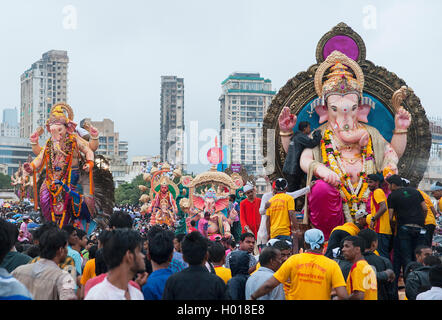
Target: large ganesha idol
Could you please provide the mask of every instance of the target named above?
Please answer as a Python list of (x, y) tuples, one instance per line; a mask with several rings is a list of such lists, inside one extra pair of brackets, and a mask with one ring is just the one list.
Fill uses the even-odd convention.
[[(69, 223), (79, 226), (88, 231), (89, 225), (95, 213), (94, 184), (92, 172), (94, 165), (94, 150), (98, 144), (98, 133), (89, 142), (83, 139), (77, 132), (76, 125), (73, 121), (73, 113), (71, 107), (65, 104), (57, 104), (51, 109), (46, 127), (51, 136), (43, 148), (38, 145), (38, 132), (31, 137), (34, 152), (38, 154), (32, 162), (23, 164), (26, 174), (33, 174), (34, 188), (34, 193), (38, 195), (39, 203), (45, 221), (54, 221), (60, 228)], [(37, 190), (37, 173), (41, 172), (45, 168), (44, 181), (41, 185), (40, 190)], [(80, 178), (85, 174), (89, 177), (88, 181), (81, 183)], [(81, 221), (86, 221), (85, 225), (81, 225)], [(36, 208), (38, 204), (35, 200)]]
[(210, 239), (213, 240), (217, 238), (229, 238), (232, 236), (231, 231), (231, 227), (234, 217), (224, 213), (229, 205), (229, 195), (234, 193), (238, 186), (232, 178), (232, 177), (223, 172), (217, 171), (214, 165), (209, 171), (201, 173), (193, 179), (189, 179), (189, 183), (184, 183), (184, 186), (189, 187), (190, 198), (189, 198), (191, 206), (190, 211), (193, 212), (196, 210), (200, 225), (204, 218), (208, 217), (207, 229), (202, 232)]
[[(299, 162), (299, 166), (306, 175), (307, 185), (313, 178), (317, 180), (305, 202), (304, 211), (304, 223), (322, 230), (327, 240), (332, 229), (346, 222), (353, 222), (356, 211), (366, 208), (370, 193), (366, 180), (367, 174), (378, 173), (390, 174), (395, 173), (407, 175), (407, 163), (399, 162), (408, 149), (407, 139), (413, 119), (410, 113), (403, 106), (404, 99), (413, 93), (400, 81), (388, 84), (389, 78), (384, 78), (376, 84), (375, 90), (365, 91), (364, 84), (368, 83), (372, 90), (375, 75), (369, 74), (365, 75), (364, 71), (355, 59), (371, 67), (361, 56), (361, 52), (365, 54), (365, 47), (361, 50), (357, 46), (354, 38), (358, 39), (345, 24), (340, 24), (333, 31), (323, 47), (323, 60), (309, 70), (310, 79), (305, 81), (310, 89), (299, 90), (297, 98), (293, 91), (285, 101), (280, 101), (280, 111), (276, 118), (282, 148), (285, 153), (292, 151), (289, 147), (296, 124), (301, 120), (310, 122), (312, 127), (321, 132), (322, 139), (318, 146), (302, 150)], [(309, 93), (311, 98), (306, 105), (299, 107), (298, 114), (292, 114), (290, 109), (300, 102), (299, 98), (314, 87), (315, 96)], [(390, 88), (398, 87), (386, 94), (382, 92), (381, 83)], [(390, 106), (387, 109), (381, 101)], [(351, 51), (352, 45), (357, 47)], [(420, 157), (425, 157), (425, 152)]]

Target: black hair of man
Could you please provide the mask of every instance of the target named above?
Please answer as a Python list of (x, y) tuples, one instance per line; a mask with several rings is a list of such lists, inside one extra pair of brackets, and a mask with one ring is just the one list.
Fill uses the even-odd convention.
[(234, 194), (230, 194), (229, 196), (229, 200), (233, 202), (235, 202), (236, 199), (236, 195)]
[(368, 249), (370, 248), (373, 242), (378, 240), (378, 236), (376, 232), (373, 230), (367, 228), (362, 230), (358, 233), (359, 238), (360, 236), (364, 241), (365, 248)]
[(280, 251), (280, 250), (276, 248), (273, 246), (267, 246), (269, 247), (265, 247), (261, 252), (259, 256), (259, 261), (261, 265), (261, 266), (266, 267), (270, 264), (273, 259), (275, 259)]
[(89, 259), (94, 259), (96, 257), (96, 253), (98, 249), (98, 246), (94, 244), (94, 245), (91, 246), (88, 251), (89, 253)]
[(39, 243), (40, 251), (40, 257), (46, 259), (50, 260), (54, 259), (58, 250), (65, 247), (68, 241), (69, 236), (66, 230), (57, 228), (58, 229), (53, 229), (45, 231), (40, 237)]
[(291, 250), (292, 249), (291, 245), (284, 240), (281, 240), (277, 241), (271, 246), (281, 251), (287, 250)]
[(68, 237), (71, 236), (74, 231), (76, 232), (77, 231), (77, 227), (76, 229), (73, 225), (67, 224), (69, 225), (64, 225), (62, 228), (62, 230), (66, 231), (68, 233)]
[[(7, 222), (7, 227), (9, 234), (9, 238), (10, 240), (8, 244), (9, 244), (9, 249), (13, 249), (11, 248), (15, 245), (17, 237), (18, 237), (19, 233), (18, 229), (14, 224)], [(16, 250), (20, 252), (18, 249)], [(17, 246), (16, 247), (17, 249)]]
[(131, 229), (133, 225), (133, 220), (131, 216), (126, 212), (122, 211), (114, 211), (110, 217), (109, 222), (109, 226), (111, 229), (114, 228), (127, 228)]
[(141, 250), (142, 244), (142, 240), (140, 235), (138, 231), (127, 228), (118, 228), (111, 231), (110, 237), (107, 241), (103, 247), (103, 254), (104, 260), (109, 270), (111, 270), (119, 266), (122, 262), (124, 257), (128, 251), (134, 253), (138, 246)]
[(186, 235), (181, 245), (182, 247), (183, 259), (190, 265), (201, 265), (203, 262), (206, 256), (208, 248), (208, 241), (200, 232), (195, 231)]
[(307, 121), (303, 121), (299, 122), (299, 127), (298, 125), (299, 131), (303, 132), (304, 130), (310, 126), (310, 123)]
[(196, 225), (196, 221), (192, 220), (190, 222), (191, 226), (195, 227)]
[(179, 234), (175, 234), (174, 239), (176, 239), (180, 244), (184, 238), (186, 234), (184, 233), (177, 233)]
[(365, 250), (365, 241), (362, 237), (358, 236), (348, 236), (344, 238), (344, 241), (348, 241), (351, 242), (354, 247), (359, 247), (360, 249), (361, 254), (363, 254)]
[(102, 248), (104, 245), (110, 237), (111, 235), (111, 231), (107, 230), (103, 230), (98, 236), (97, 239), (100, 243)]
[(108, 268), (105, 262), (103, 252), (103, 248), (101, 248), (97, 250), (95, 254), (95, 273), (97, 276), (108, 272)]
[(417, 246), (416, 247), (414, 251), (415, 255), (419, 255), (422, 254), (422, 250), (425, 249), (430, 249), (432, 248), (427, 245), (419, 245)]
[(426, 266), (434, 266), (442, 264), (442, 262), (440, 258), (436, 256), (432, 255), (428, 255), (430, 256), (426, 256), (423, 260), (423, 265)]
[(1, 218), (0, 219), (0, 263), (1, 263), (9, 251), (10, 251), (11, 247), (10, 245), (12, 241), (10, 231), (11, 225), (12, 224)]
[(392, 175), (385, 180), (390, 184), (393, 184), (397, 186), (397, 187), (401, 187), (403, 186), (403, 182), (401, 177), (400, 176), (395, 174), (396, 175)]
[(167, 262), (173, 252), (174, 248), (173, 241), (173, 232), (165, 230), (162, 232), (158, 233), (151, 239), (150, 239), (148, 243), (149, 253), (151, 260), (158, 264), (162, 264)]
[(255, 239), (255, 238), (254, 234), (249, 232), (244, 232), (246, 233), (242, 233), (240, 237), (240, 240), (241, 242), (245, 240), (246, 238), (251, 237)]
[(149, 241), (154, 238), (156, 234), (161, 233), (165, 230), (161, 225), (156, 224), (151, 227), (150, 228), (147, 233), (147, 240)]
[(58, 228), (57, 224), (54, 222), (53, 221), (49, 221), (42, 224), (41, 226), (37, 228), (33, 234), (33, 237), (34, 241), (37, 240), (39, 240), (40, 237), (45, 231)]
[(442, 288), (442, 265), (439, 264), (439, 265), (432, 266), (429, 272), (429, 279), (431, 286), (436, 287)]
[(87, 236), (87, 232), (86, 232), (83, 230), (79, 228), (75, 229), (77, 230), (77, 234), (80, 240), (85, 236)]
[(367, 179), (374, 181), (381, 182), (383, 181), (383, 177), (382, 174), (369, 174), (368, 176), (367, 174)]
[(220, 263), (225, 256), (225, 249), (221, 242), (215, 241), (210, 241), (209, 244), (208, 248), (209, 256), (209, 262), (216, 263)]

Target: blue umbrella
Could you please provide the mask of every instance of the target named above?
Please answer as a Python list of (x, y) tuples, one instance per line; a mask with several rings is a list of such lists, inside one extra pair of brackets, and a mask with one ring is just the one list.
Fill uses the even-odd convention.
[(22, 214), (17, 214), (12, 217), (12, 218), (16, 219), (22, 216)]
[(28, 229), (31, 229), (39, 227), (40, 225), (33, 222), (32, 222), (28, 224)]
[(8, 219), (7, 221), (11, 223), (15, 223), (17, 222), (13, 219)]

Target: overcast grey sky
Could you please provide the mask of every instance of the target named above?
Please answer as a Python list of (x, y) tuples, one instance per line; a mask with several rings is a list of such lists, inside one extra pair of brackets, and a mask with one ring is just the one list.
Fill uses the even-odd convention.
[[(315, 47), (321, 36), (341, 21), (346, 23), (362, 36), (367, 48), (367, 59), (394, 72), (414, 90), (429, 115), (442, 115), (440, 104), (440, 90), (442, 39), (442, 1), (367, 1), (226, 0), (222, 1), (200, 0), (166, 0), (158, 1), (142, 0), (108, 1), (86, 0), (33, 0), (3, 1), (0, 7), (0, 37), (2, 41), (0, 83), (0, 108), (20, 107), (20, 74), (50, 49), (67, 50), (70, 60), (68, 72), (68, 102), (74, 108), (76, 121), (88, 116), (96, 121), (108, 118), (113, 120), (122, 140), (129, 141), (129, 156), (159, 154), (160, 75), (176, 75), (184, 78), (185, 92), (185, 122), (198, 121), (199, 130), (219, 127), (219, 97), (221, 93), (221, 82), (234, 71), (259, 72), (262, 77), (271, 79), (274, 90), (278, 91), (290, 78), (315, 63)], [(376, 9), (375, 29), (367, 28), (367, 7)], [(72, 7), (78, 20), (74, 29), (65, 28), (67, 19), (72, 17)], [(208, 141), (199, 141), (201, 146)]]

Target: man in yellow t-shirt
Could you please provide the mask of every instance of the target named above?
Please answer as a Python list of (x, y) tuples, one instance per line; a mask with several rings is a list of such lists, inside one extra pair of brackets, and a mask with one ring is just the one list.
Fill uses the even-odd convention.
[(422, 195), (424, 199), (426, 205), (428, 209), (424, 224), (424, 228), (426, 229), (426, 233), (425, 236), (426, 242), (427, 243), (424, 243), (430, 247), (432, 246), (432, 242), (433, 236), (436, 226), (436, 220), (437, 212), (428, 194), (419, 189), (418, 190)]
[(372, 266), (370, 266), (363, 256), (363, 252), (365, 251), (365, 246), (364, 241), (361, 237), (355, 236), (350, 236), (344, 240), (342, 252), (346, 260), (353, 264), (347, 279), (347, 291), (350, 300), (376, 300), (378, 299), (376, 274)]
[(251, 295), (251, 299), (254, 300), (266, 294), (278, 285), (290, 278), (291, 282), (290, 288), (286, 295), (286, 300), (330, 300), (333, 288), (339, 299), (347, 299), (346, 284), (340, 268), (337, 262), (322, 255), (324, 240), (324, 234), (318, 229), (310, 229), (305, 232), (304, 238), (305, 242), (310, 248), (303, 253), (293, 255), (285, 262), (282, 265), (274, 275), (270, 278), (257, 290)]
[(378, 235), (378, 251), (380, 255), (390, 260), (390, 254), (392, 242), (392, 233), (386, 195), (380, 186), (382, 182), (383, 178), (381, 175), (375, 174), (371, 174), (367, 176), (367, 184), (371, 192), (369, 197), (370, 201), (371, 214), (370, 229), (374, 230)]
[(226, 257), (225, 250), (224, 246), (219, 242), (211, 242), (208, 249), (209, 255), (209, 261), (214, 265), (215, 274), (223, 280), (224, 280), (225, 284), (232, 278), (231, 269), (224, 267)]
[(344, 223), (343, 225), (335, 227), (331, 232), (329, 238), (326, 251), (324, 255), (332, 260), (334, 256), (333, 253), (334, 249), (339, 248), (342, 240), (348, 236), (356, 235), (367, 225), (366, 218), (366, 210), (358, 210), (355, 214), (355, 223), (351, 222)]
[(275, 239), (292, 241), (291, 236), (293, 234), (299, 235), (300, 232), (298, 223), (296, 219), (294, 198), (286, 194), (288, 183), (284, 178), (280, 178), (275, 181), (275, 190), (276, 194), (269, 200), (270, 206), (266, 211), (267, 218), (266, 223), (267, 231), (270, 236), (270, 239)]

